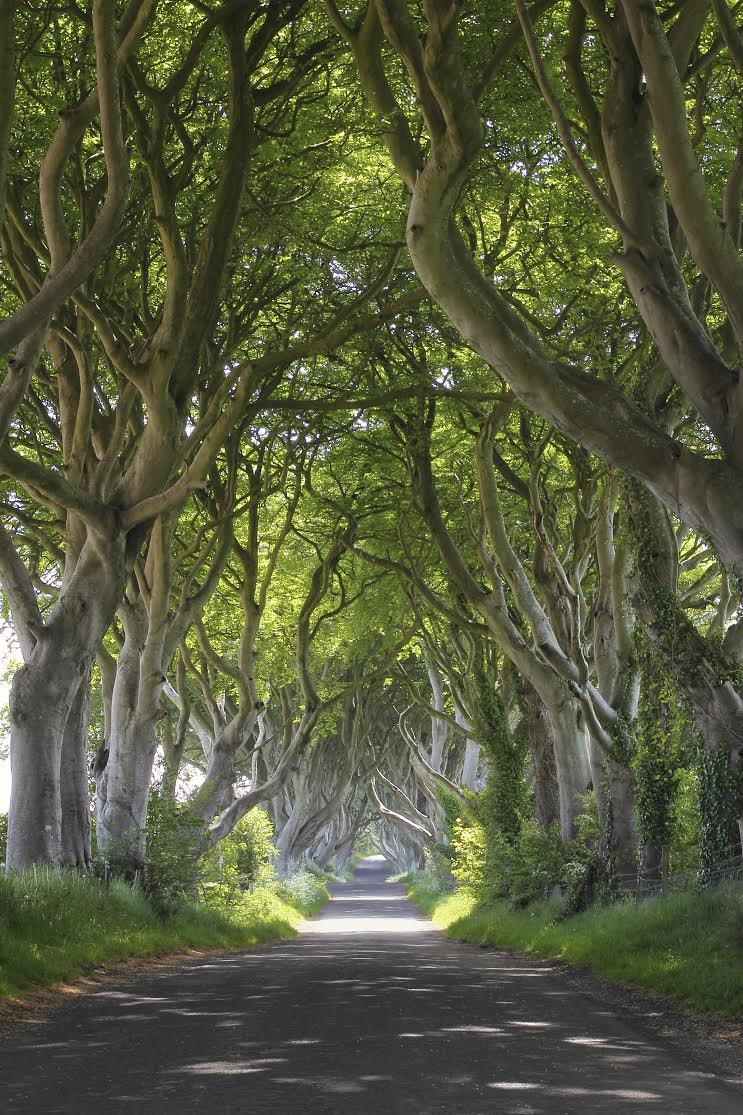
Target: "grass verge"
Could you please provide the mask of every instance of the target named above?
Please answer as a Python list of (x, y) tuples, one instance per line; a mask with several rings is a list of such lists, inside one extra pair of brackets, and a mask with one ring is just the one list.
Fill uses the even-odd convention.
[(185, 905), (166, 919), (160, 916), (144, 893), (120, 881), (108, 885), (72, 872), (40, 870), (0, 877), (0, 997), (14, 996), (34, 985), (45, 985), (67, 980), (96, 965), (112, 963), (133, 956), (145, 957), (189, 948), (204, 949), (246, 948), (272, 939), (293, 937), (302, 918), (316, 912), (328, 897), (322, 880), (308, 874), (260, 888), (226, 908), (215, 909), (199, 905)]
[(517, 950), (589, 968), (602, 977), (673, 996), (696, 1008), (734, 1017), (743, 1017), (743, 888), (732, 885), (650, 899), (638, 905), (629, 901), (592, 909), (561, 921), (561, 901), (538, 902), (520, 911), (504, 901), (482, 906), (468, 891), (443, 894), (429, 878), (413, 876), (409, 883), (411, 898), (453, 939)]

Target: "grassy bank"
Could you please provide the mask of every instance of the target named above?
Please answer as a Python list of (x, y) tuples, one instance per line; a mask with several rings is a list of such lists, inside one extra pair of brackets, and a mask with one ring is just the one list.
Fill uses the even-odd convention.
[(410, 883), (410, 896), (453, 939), (517, 950), (589, 968), (605, 978), (676, 996), (697, 1008), (743, 1017), (743, 887), (729, 886), (650, 899), (639, 905), (629, 902), (594, 909), (560, 921), (560, 900), (538, 903), (519, 911), (502, 901), (484, 907), (466, 890), (444, 895), (426, 876), (419, 876)]
[(308, 875), (259, 888), (223, 910), (188, 904), (169, 917), (161, 917), (146, 896), (123, 882), (114, 882), (109, 886), (74, 873), (46, 871), (0, 877), (0, 996), (14, 996), (31, 986), (65, 981), (92, 966), (111, 963), (132, 956), (147, 956), (190, 948), (245, 948), (268, 940), (294, 936), (297, 922), (320, 908), (328, 896), (321, 880)]

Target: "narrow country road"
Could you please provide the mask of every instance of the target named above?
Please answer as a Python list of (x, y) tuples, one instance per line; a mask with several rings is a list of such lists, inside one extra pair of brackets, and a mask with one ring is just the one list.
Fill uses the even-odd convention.
[(681, 1056), (573, 988), (549, 965), (448, 941), (411, 907), (401, 888), (386, 884), (382, 859), (369, 859), (360, 866), (355, 883), (335, 886), (333, 899), (296, 939), (246, 953), (204, 959), (93, 994), (41, 1025), (0, 1043), (0, 1112), (220, 1112), (376, 1115), (448, 1113), (612, 1113), (657, 1111), (669, 1115), (741, 1115), (743, 1092), (685, 1063)]

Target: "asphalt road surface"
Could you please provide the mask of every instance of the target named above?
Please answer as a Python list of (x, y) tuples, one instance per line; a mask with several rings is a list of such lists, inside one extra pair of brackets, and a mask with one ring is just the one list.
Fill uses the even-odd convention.
[(571, 986), (560, 973), (544, 963), (447, 941), (407, 900), (402, 889), (385, 883), (385, 863), (378, 857), (364, 861), (353, 884), (338, 885), (321, 916), (307, 923), (299, 938), (250, 952), (204, 959), (101, 989), (38, 1026), (0, 1042), (0, 1112), (220, 1112), (376, 1115), (515, 1113), (596, 1113), (662, 1112), (666, 1115), (742, 1115), (743, 1091), (685, 1061), (680, 1054)]

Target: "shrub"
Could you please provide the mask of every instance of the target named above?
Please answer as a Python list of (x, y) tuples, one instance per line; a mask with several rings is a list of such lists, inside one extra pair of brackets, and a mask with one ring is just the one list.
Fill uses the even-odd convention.
[(169, 914), (176, 910), (183, 900), (196, 898), (198, 889), (199, 861), (204, 849), (204, 824), (188, 803), (178, 802), (159, 788), (150, 794), (146, 831), (146, 860), (143, 881), (144, 888), (160, 911)]
[(4, 864), (5, 862), (7, 851), (8, 825), (8, 814), (0, 814), (0, 865)]
[(299, 909), (312, 912), (320, 908), (327, 897), (324, 878), (322, 874), (303, 868), (273, 884), (271, 888), (284, 902)]
[(545, 829), (539, 828), (534, 820), (524, 823), (511, 852), (510, 893), (512, 902), (522, 907), (538, 899), (549, 897), (554, 888), (563, 882), (568, 847), (562, 843), (557, 824)]
[(438, 875), (424, 871), (408, 876), (400, 876), (399, 881), (408, 882), (410, 889), (410, 893), (416, 903), (422, 907), (425, 912), (429, 912), (441, 901), (452, 894), (452, 887), (450, 882)]
[(264, 884), (274, 878), (274, 869), (270, 859), (274, 853), (272, 822), (265, 810), (256, 808), (251, 810), (240, 820), (231, 833), (214, 848), (209, 850), (201, 859), (199, 892), (202, 899), (209, 905), (230, 905), (238, 902), (244, 893)]
[(452, 873), (461, 886), (481, 895), (484, 899), (506, 897), (518, 905), (525, 905), (538, 898), (547, 896), (555, 886), (561, 882), (566, 859), (566, 851), (555, 825), (547, 830), (540, 829), (533, 820), (523, 824), (520, 832), (514, 841), (510, 841), (502, 834), (495, 831), (486, 832), (483, 826), (478, 823), (457, 826), (454, 838), (454, 855)]
[(692, 874), (700, 869), (700, 831), (701, 825), (699, 796), (700, 792), (699, 772), (693, 768), (677, 770), (678, 787), (675, 804), (674, 826), (669, 851), (669, 874)]
[(452, 859), (451, 872), (459, 885), (474, 892), (484, 890), (486, 883), (486, 871), (488, 856), (488, 844), (484, 827), (477, 822), (465, 822), (460, 820), (455, 823), (452, 841)]
[(524, 906), (539, 899), (548, 897), (556, 886), (578, 885), (594, 855), (594, 831), (597, 823), (589, 808), (583, 818), (583, 826), (576, 841), (568, 845), (563, 845), (557, 825), (542, 830), (533, 820), (524, 821), (518, 834), (512, 841), (494, 827), (486, 827), (477, 820), (456, 822), (452, 844), (453, 854), (451, 873), (459, 884), (485, 902), (505, 898), (517, 906)]

